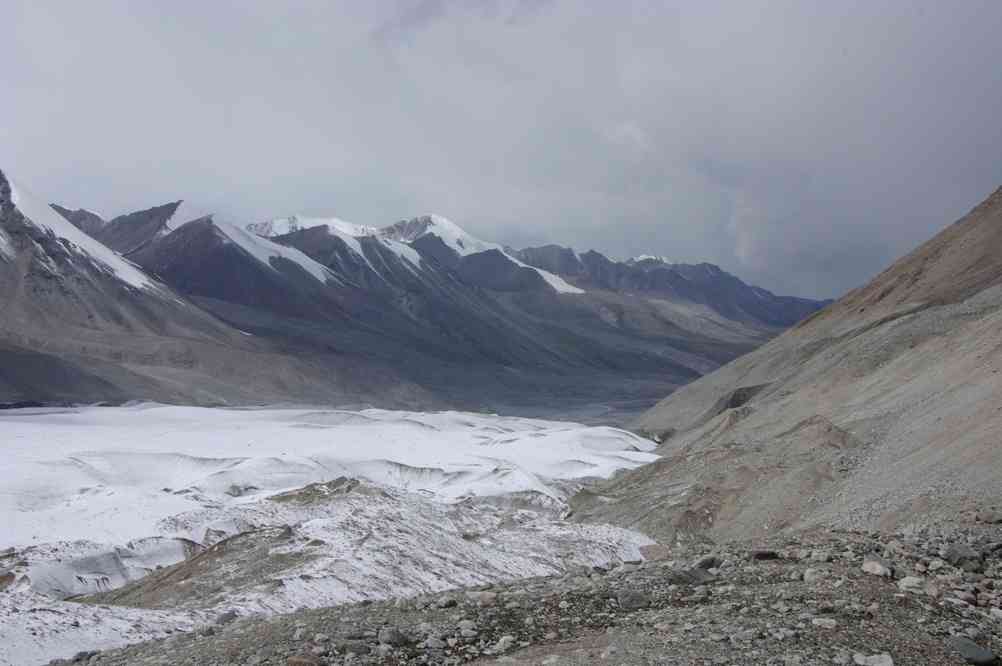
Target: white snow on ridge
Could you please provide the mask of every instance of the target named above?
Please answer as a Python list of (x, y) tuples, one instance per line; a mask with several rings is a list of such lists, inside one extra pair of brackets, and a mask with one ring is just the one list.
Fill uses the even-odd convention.
[(257, 236), (272, 237), (308, 228), (326, 226), (331, 234), (340, 238), (378, 274), (380, 274), (366, 256), (358, 239), (362, 237), (376, 237), (386, 247), (415, 267), (421, 266), (421, 255), (410, 247), (409, 243), (425, 235), (436, 235), (448, 246), (463, 256), (494, 250), (501, 252), (511, 261), (519, 266), (536, 271), (558, 293), (578, 294), (585, 293), (582, 289), (575, 287), (559, 276), (541, 269), (527, 265), (507, 253), (501, 245), (484, 241), (471, 235), (450, 220), (440, 215), (430, 215), (431, 224), (412, 237), (402, 238), (391, 237), (386, 230), (364, 225), (358, 225), (336, 218), (317, 218), (298, 215), (245, 225), (245, 230)]
[(669, 265), (675, 263), (667, 257), (660, 255), (641, 254), (630, 259), (629, 262), (634, 263), (638, 263), (644, 261), (653, 261)]
[(295, 215), (288, 217), (275, 219), (259, 223), (247, 224), (246, 229), (251, 232), (266, 237), (274, 237), (317, 226), (327, 226), (341, 234), (355, 237), (377, 235), (377, 228), (354, 224), (335, 217), (324, 218)]
[(304, 269), (320, 282), (324, 283), (330, 278), (336, 277), (331, 271), (319, 263), (310, 258), (299, 250), (278, 244), (233, 225), (216, 223), (216, 227), (231, 241), (259, 261), (273, 270), (278, 270), (271, 264), (270, 259), (279, 257), (292, 261)]
[(68, 242), (70, 246), (77, 254), (85, 256), (127, 284), (137, 289), (159, 289), (159, 285), (141, 270), (109, 248), (84, 233), (56, 212), (47, 204), (35, 198), (12, 179), (8, 177), (12, 193), (12, 202), (32, 224)]
[(418, 237), (429, 234), (437, 236), (449, 247), (463, 256), (494, 250), (501, 252), (512, 262), (522, 267), (534, 270), (558, 293), (581, 294), (586, 291), (572, 285), (562, 278), (552, 273), (526, 264), (508, 254), (501, 245), (480, 240), (471, 235), (450, 220), (442, 216), (433, 214), (429, 216), (432, 222)]
[(420, 266), (422, 261), (421, 256), (418, 252), (405, 243), (388, 238), (382, 237), (378, 239), (383, 245), (409, 263), (416, 267)]
[(8, 260), (13, 258), (14, 254), (9, 240), (2, 229), (0, 229), (0, 259)]
[(244, 228), (253, 234), (269, 238), (309, 228), (326, 227), (328, 232), (344, 241), (351, 251), (363, 260), (377, 275), (381, 275), (366, 255), (359, 239), (366, 237), (374, 237), (386, 247), (407, 262), (418, 268), (421, 264), (421, 255), (406, 244), (380, 236), (378, 228), (351, 223), (338, 218), (329, 218), (307, 217), (295, 215), (285, 218), (278, 218), (266, 222), (249, 224)]

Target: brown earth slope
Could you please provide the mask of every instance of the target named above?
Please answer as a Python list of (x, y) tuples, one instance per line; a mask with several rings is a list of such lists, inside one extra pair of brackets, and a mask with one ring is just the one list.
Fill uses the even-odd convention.
[(663, 460), (620, 476), (575, 498), (576, 518), (633, 527), (660, 539), (753, 538), (777, 530), (826, 525), (891, 528), (950, 520), (1000, 500), (1002, 486), (1002, 188), (965, 216), (874, 279), (768, 344), (674, 393), (643, 416), (634, 426), (660, 439)]

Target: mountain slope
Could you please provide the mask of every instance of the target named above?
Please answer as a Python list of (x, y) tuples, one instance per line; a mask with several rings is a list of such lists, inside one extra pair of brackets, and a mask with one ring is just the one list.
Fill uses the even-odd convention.
[[(618, 421), (634, 416), (664, 394), (756, 347), (800, 316), (818, 308), (818, 302), (780, 299), (716, 270), (683, 276), (682, 269), (614, 264), (598, 253), (570, 254), (586, 270), (559, 275), (531, 257), (477, 238), (443, 216), (423, 216), (378, 229), (331, 218), (282, 218), (241, 228), (204, 216), (196, 219), (180, 201), (121, 216), (99, 225), (88, 217), (93, 239), (68, 221), (84, 217), (65, 208), (34, 207), (1, 227), (0, 250), (11, 270), (0, 285), (11, 292), (4, 339), (23, 366), (27, 349), (57, 354), (50, 371), (75, 376), (67, 385), (89, 386), (80, 399), (121, 400), (123, 396), (199, 402), (364, 401), (386, 406), (451, 406)], [(48, 219), (42, 251), (37, 253), (20, 228), (34, 229)], [(9, 388), (7, 400), (20, 400), (39, 391), (21, 372), (19, 393)], [(30, 287), (58, 285), (46, 302), (23, 295), (26, 279)], [(72, 398), (73, 391), (60, 387), (42, 399)], [(58, 280), (44, 283), (39, 276), (51, 267)], [(268, 365), (252, 360), (265, 354)]]
[(415, 404), (421, 390), (408, 386), (381, 366), (322, 355), (308, 361), (295, 358), (274, 342), (247, 336), (187, 301), (165, 284), (84, 233), (0, 171), (0, 403), (24, 401), (88, 402), (139, 399), (210, 404), (224, 402), (255, 403), (293, 400), (350, 402), (378, 397), (400, 405)]
[(116, 217), (104, 225), (93, 234), (94, 238), (121, 254), (128, 255), (138, 250), (155, 238), (170, 232), (172, 229), (169, 223), (177, 214), (183, 202), (178, 201)]
[(625, 475), (575, 500), (579, 519), (613, 520), (665, 539), (754, 537), (779, 529), (829, 524), (890, 528), (954, 519), (997, 502), (1002, 474), (1002, 450), (998, 446), (998, 432), (1002, 431), (1002, 346), (998, 336), (1002, 320), (1002, 188), (967, 215), (874, 279), (768, 344), (672, 394), (640, 419), (636, 426), (663, 439), (660, 462)]
[(97, 233), (108, 223), (97, 214), (85, 209), (70, 210), (54, 203), (51, 206), (54, 210), (83, 232), (93, 237)]
[(551, 245), (521, 250), (516, 253), (525, 262), (571, 279), (579, 286), (643, 294), (676, 302), (698, 303), (729, 319), (779, 329), (789, 327), (829, 302), (794, 297), (778, 296), (767, 290), (748, 285), (736, 277), (710, 263), (692, 264), (672, 263), (664, 258), (645, 255), (623, 262), (616, 262), (593, 250), (580, 255), (569, 248)]

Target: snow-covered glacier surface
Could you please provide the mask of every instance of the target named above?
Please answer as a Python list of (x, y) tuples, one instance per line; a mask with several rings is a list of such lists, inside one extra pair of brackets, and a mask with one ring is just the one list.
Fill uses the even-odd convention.
[[(227, 610), (269, 613), (371, 598), (413, 594), (518, 577), (559, 573), (569, 566), (639, 559), (639, 547), (651, 542), (641, 534), (610, 526), (578, 525), (562, 521), (566, 497), (588, 477), (602, 477), (655, 460), (652, 443), (616, 428), (458, 412), (425, 413), (318, 409), (215, 409), (143, 404), (125, 407), (0, 411), (0, 519), (0, 664), (26, 664), (192, 628)], [(206, 560), (179, 591), (161, 585), (155, 598), (144, 594), (141, 581), (163, 566)], [(66, 599), (120, 589), (121, 604), (83, 605)], [(226, 540), (226, 555), (198, 560), (201, 553)]]

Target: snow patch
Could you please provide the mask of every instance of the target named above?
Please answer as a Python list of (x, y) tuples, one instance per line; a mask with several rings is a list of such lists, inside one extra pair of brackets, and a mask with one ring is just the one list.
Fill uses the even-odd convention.
[(646, 261), (650, 261), (670, 265), (674, 263), (672, 260), (667, 257), (660, 255), (641, 254), (631, 258), (627, 263), (638, 263)]
[(586, 291), (572, 285), (562, 278), (550, 272), (525, 264), (509, 254), (501, 245), (481, 240), (471, 235), (449, 219), (439, 215), (433, 214), (428, 217), (429, 223), (420, 231), (400, 240), (408, 243), (426, 235), (434, 235), (441, 239), (445, 245), (463, 256), (494, 250), (498, 251), (518, 266), (536, 271), (557, 293), (582, 294)]
[(273, 270), (279, 271), (271, 263), (272, 258), (283, 258), (294, 262), (322, 283), (335, 276), (330, 270), (298, 250), (278, 244), (240, 228), (229, 224), (216, 223), (217, 227), (227, 239), (233, 242), (250, 255)]
[(377, 231), (375, 227), (354, 224), (335, 217), (311, 217), (295, 215), (289, 217), (279, 218), (263, 222), (248, 224), (245, 229), (252, 233), (267, 237), (273, 237), (283, 235), (304, 229), (320, 226), (327, 226), (341, 234), (355, 237), (376, 235)]
[(9, 240), (2, 229), (0, 229), (0, 259), (9, 260), (14, 259), (14, 250)]

